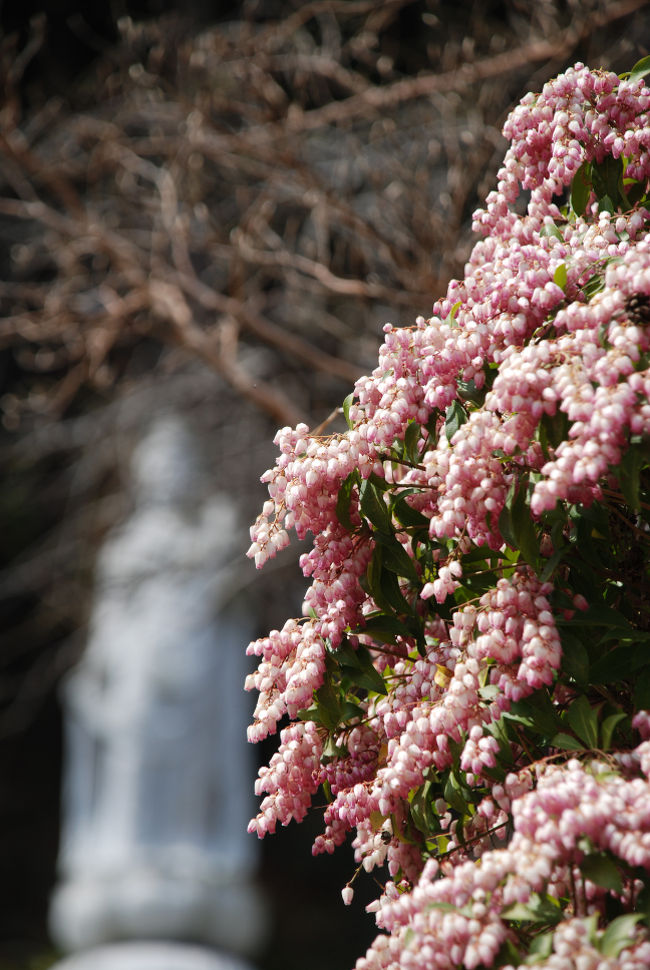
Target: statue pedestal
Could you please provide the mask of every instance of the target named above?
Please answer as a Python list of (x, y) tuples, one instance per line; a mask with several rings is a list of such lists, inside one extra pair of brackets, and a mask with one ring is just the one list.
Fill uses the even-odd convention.
[(141, 943), (120, 943), (96, 948), (67, 958), (57, 963), (51, 970), (252, 970), (251, 966), (225, 953), (212, 952), (203, 948), (179, 944), (139, 942)]

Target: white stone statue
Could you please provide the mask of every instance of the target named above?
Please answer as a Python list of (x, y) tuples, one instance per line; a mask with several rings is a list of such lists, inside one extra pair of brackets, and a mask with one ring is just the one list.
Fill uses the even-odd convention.
[(237, 529), (235, 503), (229, 495), (208, 496), (192, 438), (178, 417), (159, 418), (134, 451), (131, 464), (135, 509), (126, 522), (109, 536), (98, 557), (95, 598), (86, 653), (64, 687), (67, 739), (60, 881), (51, 904), (51, 926), (54, 940), (66, 950), (78, 950), (111, 940), (173, 939), (206, 943), (242, 954), (253, 954), (265, 934), (266, 910), (253, 883), (258, 846), (245, 829), (252, 814), (253, 763), (245, 735), (251, 707), (242, 687), (247, 667), (245, 646), (254, 634), (250, 607), (236, 592), (242, 541)]

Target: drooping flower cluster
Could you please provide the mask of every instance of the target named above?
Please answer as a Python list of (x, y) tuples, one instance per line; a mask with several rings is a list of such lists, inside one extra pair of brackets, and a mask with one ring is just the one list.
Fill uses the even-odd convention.
[[(584, 765), (574, 759), (561, 767), (551, 766), (540, 770), (536, 788), (515, 800), (512, 811), (514, 833), (507, 848), (483, 851), (480, 865), (468, 860), (442, 873), (436, 859), (429, 860), (413, 892), (400, 894), (390, 882), (378, 906), (377, 924), (392, 935), (379, 937), (364, 959), (359, 959), (356, 970), (387, 970), (403, 966), (413, 970), (454, 970), (458, 967), (492, 966), (503, 943), (514, 936), (512, 926), (518, 912), (526, 917), (525, 907), (541, 894), (572, 895), (576, 882), (581, 879), (581, 864), (607, 851), (619, 866), (650, 870), (650, 784), (645, 771), (632, 778), (622, 779), (601, 762)], [(578, 966), (643, 968), (650, 958), (650, 940), (631, 931), (622, 961), (608, 961), (599, 946), (594, 924), (590, 926), (584, 918), (598, 912), (603, 890), (586, 878), (583, 897), (573, 901), (574, 917), (548, 936), (549, 960), (538, 964), (559, 970), (571, 970)], [(552, 909), (547, 918), (550, 925), (556, 923)]]
[[(260, 836), (305, 815), (320, 785), (330, 799), (313, 852), (331, 852), (352, 832), (356, 861), (365, 872), (386, 865), (390, 882), (374, 911), (383, 930), (358, 970), (520, 965), (532, 946), (531, 926), (545, 926), (539, 966), (649, 966), (650, 946), (644, 925), (610, 923), (613, 913), (627, 920), (650, 885), (649, 755), (646, 750), (650, 701), (650, 567), (650, 235), (650, 93), (639, 71), (628, 80), (578, 64), (516, 107), (503, 130), (511, 142), (497, 184), (473, 222), (481, 237), (460, 280), (411, 328), (387, 327), (376, 370), (359, 381), (343, 409), (348, 429), (322, 438), (303, 425), (277, 432), (278, 463), (263, 476), (270, 495), (251, 533), (250, 555), (259, 567), (288, 543), (288, 529), (314, 542), (299, 564), (311, 584), (305, 595), (305, 614), (248, 647), (260, 663), (245, 685), (260, 692), (249, 739), (260, 740), (289, 718), (271, 763), (261, 771), (255, 790), (265, 798), (249, 828)], [(522, 190), (531, 193), (524, 211), (514, 209)]]

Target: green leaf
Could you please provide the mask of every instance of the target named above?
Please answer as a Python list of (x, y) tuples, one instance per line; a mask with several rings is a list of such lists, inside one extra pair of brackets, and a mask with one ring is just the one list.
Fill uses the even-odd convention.
[(607, 606), (603, 603), (595, 603), (589, 606), (588, 610), (579, 612), (571, 621), (568, 621), (568, 625), (584, 627), (587, 626), (598, 626), (615, 627), (626, 626), (630, 633), (634, 634), (634, 628), (629, 625), (621, 613)]
[(455, 318), (458, 310), (462, 304), (462, 300), (458, 300), (452, 307), (449, 314), (447, 319), (449, 323), (449, 325), (453, 327), (455, 323)]
[(419, 583), (420, 578), (414, 562), (394, 535), (387, 536), (378, 532), (375, 536), (377, 542), (382, 546), (382, 561), (385, 567), (398, 576), (406, 579), (415, 584)]
[(617, 469), (617, 476), (621, 490), (626, 501), (631, 508), (638, 512), (641, 508), (639, 492), (641, 471), (648, 463), (647, 456), (641, 448), (635, 447), (630, 447), (625, 454)]
[(480, 688), (478, 692), (481, 699), (491, 702), (501, 695), (502, 693), (501, 689), (495, 684), (488, 684), (481, 688)]
[(544, 224), (541, 229), (539, 233), (540, 237), (554, 237), (563, 242), (563, 237), (562, 233), (558, 227), (554, 222), (550, 224)]
[(420, 490), (410, 489), (405, 492), (402, 492), (397, 496), (392, 505), (392, 513), (400, 524), (408, 528), (428, 528), (430, 520), (420, 512), (410, 506), (406, 500), (409, 494), (417, 493)]
[(391, 532), (391, 516), (388, 508), (383, 500), (382, 495), (383, 494), (372, 479), (368, 478), (362, 482), (360, 489), (360, 509), (363, 516), (373, 524), (376, 528), (385, 533)]
[(465, 787), (461, 783), (456, 776), (455, 771), (450, 772), (444, 787), (443, 796), (448, 805), (461, 815), (464, 815), (468, 807)]
[(540, 576), (540, 582), (546, 582), (551, 577), (559, 565), (569, 554), (570, 550), (566, 547), (556, 550), (550, 558), (546, 562)]
[(604, 956), (616, 958), (623, 950), (633, 942), (635, 925), (644, 917), (642, 913), (630, 913), (619, 917), (612, 921), (603, 934), (598, 943), (598, 948)]
[(363, 719), (366, 715), (366, 711), (357, 704), (349, 700), (346, 700), (342, 702), (340, 719), (343, 724), (355, 719)]
[(547, 897), (542, 898), (537, 894), (533, 892), (528, 903), (515, 903), (505, 908), (501, 913), (502, 918), (517, 922), (528, 922), (550, 924), (554, 925), (562, 919), (562, 910)]
[(374, 666), (371, 655), (367, 647), (360, 645), (355, 649), (347, 640), (343, 640), (340, 646), (330, 654), (331, 658), (337, 662), (342, 675), (355, 685), (379, 694), (386, 694), (386, 689), (384, 679)]
[(622, 721), (626, 720), (627, 716), (624, 712), (619, 712), (606, 717), (600, 727), (600, 748), (606, 751), (610, 749), (612, 739), (616, 726)]
[(647, 201), (646, 190), (646, 183), (634, 180), (629, 182), (626, 188), (626, 193), (630, 207), (637, 206)]
[(572, 181), (570, 200), (571, 208), (577, 216), (582, 216), (585, 212), (592, 188), (592, 174), (591, 163), (584, 161), (577, 171)]
[(445, 433), (448, 441), (450, 442), (456, 432), (468, 419), (467, 413), (462, 406), (459, 401), (455, 400), (447, 408), (445, 420)]
[(348, 475), (340, 485), (335, 511), (339, 522), (347, 529), (351, 531), (352, 527), (350, 516), (350, 506), (354, 487), (359, 483), (359, 474), (357, 469)]
[(318, 721), (330, 731), (335, 731), (339, 724), (341, 713), (341, 704), (338, 696), (329, 682), (325, 682), (315, 693), (315, 704), (317, 711)]
[(546, 688), (541, 688), (523, 700), (512, 704), (509, 712), (504, 712), (503, 717), (507, 719), (517, 719), (540, 737), (549, 737), (555, 733), (562, 724), (557, 708), (553, 703)]
[(550, 746), (556, 748), (563, 750), (584, 750), (584, 745), (580, 743), (577, 739), (563, 732), (559, 732), (550, 740)]
[(589, 666), (589, 656), (586, 648), (580, 639), (570, 634), (562, 633), (562, 669), (578, 686), (583, 688), (587, 686), (590, 677)]
[(401, 590), (396, 574), (387, 568), (383, 568), (380, 575), (379, 581), (382, 601), (389, 605), (389, 612), (395, 612), (399, 614), (413, 614), (412, 608), (405, 598)]
[(413, 635), (405, 624), (392, 615), (378, 614), (367, 619), (364, 627), (357, 628), (354, 632), (358, 634), (366, 634), (376, 640), (383, 643), (392, 643), (398, 635), (407, 638)]
[(647, 76), (650, 72), (650, 54), (640, 59), (634, 66), (629, 74), (629, 78), (632, 82)]
[(614, 202), (607, 193), (598, 200), (598, 206), (599, 212), (607, 212), (613, 215), (616, 211)]
[(387, 689), (384, 681), (380, 673), (372, 666), (361, 670), (356, 667), (349, 667), (346, 665), (341, 665), (341, 673), (349, 681), (356, 686), (371, 692), (383, 695), (387, 695)]
[(555, 449), (568, 437), (569, 422), (566, 414), (558, 408), (553, 415), (543, 414), (539, 426), (539, 439), (543, 449), (547, 454), (550, 447)]
[(348, 426), (348, 428), (353, 429), (353, 424), (350, 419), (349, 414), (351, 405), (354, 399), (354, 392), (351, 392), (344, 400), (342, 406), (343, 414), (346, 422)]
[(601, 271), (600, 273), (594, 273), (582, 287), (583, 294), (586, 300), (589, 301), (598, 293), (604, 289), (605, 283), (604, 275)]
[(459, 380), (457, 384), (459, 396), (464, 400), (479, 406), (483, 404), (486, 394), (487, 389), (485, 383), (481, 388), (477, 388), (475, 381), (472, 379), (466, 382)]
[(611, 155), (606, 155), (600, 163), (592, 162), (592, 182), (602, 210), (603, 204), (608, 200), (614, 212), (614, 207), (627, 200), (623, 198), (622, 191), (623, 161), (621, 157), (616, 159)]
[(568, 276), (566, 264), (562, 261), (557, 267), (554, 273), (553, 282), (564, 291), (566, 287)]
[(623, 889), (622, 879), (618, 868), (608, 853), (593, 853), (585, 856), (580, 864), (580, 868), (582, 875), (596, 885), (607, 890), (617, 893), (621, 893)]
[(517, 494), (517, 483), (514, 479), (509, 488), (504, 505), (499, 517), (498, 524), (499, 531), (506, 542), (513, 549), (517, 547), (512, 518), (512, 509), (515, 498)]
[(598, 741), (598, 720), (596, 712), (592, 707), (585, 695), (581, 695), (573, 701), (567, 712), (566, 720), (575, 733), (588, 748), (596, 748)]
[(439, 820), (433, 805), (433, 786), (431, 781), (426, 781), (415, 793), (410, 801), (409, 810), (414, 823), (420, 832), (427, 836), (440, 830)]
[(511, 520), (512, 531), (515, 541), (515, 547), (520, 550), (524, 558), (531, 566), (536, 567), (540, 555), (538, 536), (532, 518), (528, 501), (528, 486), (527, 477), (523, 476), (512, 508)]
[[(632, 642), (614, 647), (596, 661), (591, 667), (590, 678), (594, 684), (613, 684), (627, 679), (633, 674), (650, 663), (650, 658), (645, 650), (639, 648), (639, 643), (635, 638)], [(618, 639), (627, 635), (624, 627), (618, 630), (609, 631)], [(600, 642), (605, 642), (609, 638), (606, 633)], [(639, 639), (644, 640), (643, 636), (639, 634)]]
[(551, 955), (553, 948), (553, 931), (548, 931), (541, 934), (536, 934), (532, 940), (529, 947), (528, 956), (525, 961), (525, 965), (533, 965), (546, 959)]
[(416, 464), (419, 458), (418, 446), (421, 434), (421, 426), (415, 420), (408, 424), (404, 437), (404, 443), (406, 458)]

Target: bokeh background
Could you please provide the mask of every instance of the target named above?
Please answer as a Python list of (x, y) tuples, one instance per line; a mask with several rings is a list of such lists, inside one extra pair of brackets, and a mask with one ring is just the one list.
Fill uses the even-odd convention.
[[(461, 274), (471, 246), (471, 214), (491, 187), (505, 146), (499, 131), (512, 104), (575, 61), (622, 72), (650, 51), (650, 4), (645, 0), (248, 0), (240, 2), (147, 0), (98, 4), (5, 0), (0, 9), (0, 524), (0, 970), (38, 970), (56, 959), (47, 931), (47, 904), (55, 880), (62, 762), (60, 682), (84, 651), (97, 552), (109, 531), (129, 513), (131, 498), (125, 481), (129, 455), (152, 414), (169, 408), (187, 419), (200, 443), (215, 490), (237, 493), (243, 528), (265, 498), (258, 476), (272, 463), (275, 428), (300, 421), (337, 428), (337, 408), (357, 377), (373, 368), (384, 322), (409, 326)], [(355, 906), (343, 908), (339, 890), (355, 871), (350, 850), (312, 861), (309, 845), (319, 830), (318, 817), (263, 841), (260, 880), (273, 903), (273, 934), (259, 961), (260, 970), (346, 970), (375, 933), (362, 905), (376, 890), (370, 877), (359, 879)], [(243, 557), (247, 532), (242, 528), (242, 579), (261, 634), (293, 612), (302, 586), (290, 551), (259, 576)], [(273, 746), (261, 745), (258, 758), (268, 759)]]

